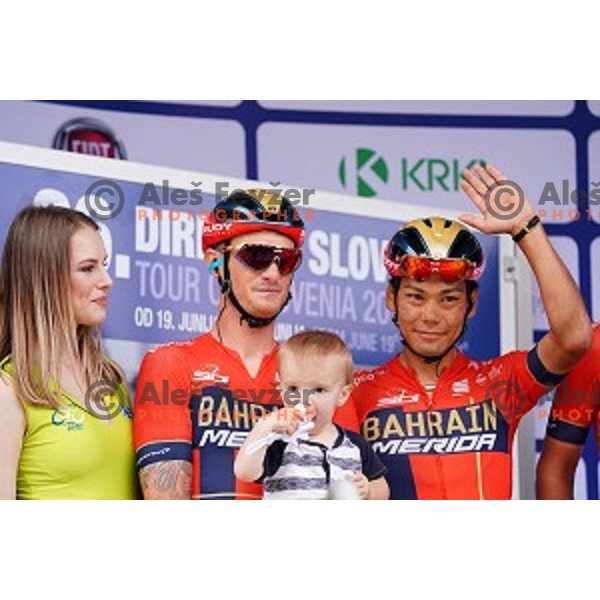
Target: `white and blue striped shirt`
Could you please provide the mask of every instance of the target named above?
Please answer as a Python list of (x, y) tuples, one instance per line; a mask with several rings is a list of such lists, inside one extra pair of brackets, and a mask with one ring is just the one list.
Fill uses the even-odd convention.
[(309, 439), (297, 439), (289, 442), (275, 441), (267, 450), (263, 464), (263, 474), (259, 480), (264, 483), (264, 499), (326, 499), (330, 485), (334, 482), (347, 480), (350, 475), (362, 472), (370, 481), (381, 477), (386, 473), (386, 469), (369, 445), (360, 435), (340, 428), (336, 426), (338, 430), (338, 436), (331, 447)]

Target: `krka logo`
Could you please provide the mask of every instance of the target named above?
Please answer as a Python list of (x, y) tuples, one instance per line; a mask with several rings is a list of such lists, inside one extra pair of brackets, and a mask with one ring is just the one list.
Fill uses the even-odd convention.
[(357, 148), (353, 157), (343, 157), (339, 165), (339, 177), (342, 184), (350, 193), (365, 197), (373, 197), (377, 195), (376, 190), (388, 182), (389, 174), (388, 167), (385, 160), (374, 151), (367, 148)]
[(361, 147), (341, 159), (338, 169), (339, 180), (344, 188), (351, 194), (364, 197), (385, 196), (390, 198), (397, 197), (401, 194), (428, 193), (459, 193), (462, 171), (466, 168), (471, 169), (477, 162), (485, 167), (485, 160), (477, 158), (468, 160), (444, 157), (400, 157), (391, 165), (394, 176), (390, 179), (390, 163), (373, 149)]

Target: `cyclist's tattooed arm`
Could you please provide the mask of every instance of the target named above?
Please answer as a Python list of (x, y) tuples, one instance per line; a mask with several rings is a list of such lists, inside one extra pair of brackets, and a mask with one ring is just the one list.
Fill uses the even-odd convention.
[(190, 499), (192, 478), (191, 473), (191, 462), (180, 460), (173, 461), (163, 461), (152, 464), (145, 467), (140, 471), (140, 480), (144, 499), (168, 500), (169, 499)]

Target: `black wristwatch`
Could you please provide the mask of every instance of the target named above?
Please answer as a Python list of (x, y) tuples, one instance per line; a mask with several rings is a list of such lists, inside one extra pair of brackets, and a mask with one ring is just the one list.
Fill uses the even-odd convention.
[(512, 238), (515, 243), (517, 243), (523, 239), (530, 231), (540, 223), (540, 218), (536, 215), (516, 234)]

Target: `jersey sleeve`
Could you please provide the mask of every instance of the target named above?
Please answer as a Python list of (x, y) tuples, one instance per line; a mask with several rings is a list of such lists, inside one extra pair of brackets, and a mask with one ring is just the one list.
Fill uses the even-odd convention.
[(600, 327), (595, 329), (592, 347), (569, 373), (563, 383), (557, 388), (553, 401), (547, 428), (547, 435), (560, 441), (580, 445), (585, 443), (591, 425), (598, 419), (600, 402)]
[(368, 442), (360, 435), (353, 432), (347, 431), (346, 433), (349, 438), (360, 450), (362, 465), (362, 471), (365, 476), (370, 481), (383, 477), (387, 472), (386, 468), (373, 450)]
[(551, 372), (546, 369), (539, 357), (536, 344), (529, 352), (517, 351), (506, 354), (493, 363), (492, 369), (496, 368), (497, 372), (493, 377), (490, 375), (489, 395), (508, 422), (515, 421), (519, 419), (536, 405), (540, 398), (564, 379), (564, 375), (558, 375)]
[(174, 348), (165, 347), (150, 352), (145, 356), (140, 369), (136, 387), (136, 397), (133, 413), (134, 444), (136, 453), (136, 467), (138, 471), (152, 463), (175, 460), (191, 461), (192, 434), (189, 407), (189, 383), (186, 378), (184, 365), (178, 352), (168, 352)]

